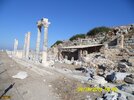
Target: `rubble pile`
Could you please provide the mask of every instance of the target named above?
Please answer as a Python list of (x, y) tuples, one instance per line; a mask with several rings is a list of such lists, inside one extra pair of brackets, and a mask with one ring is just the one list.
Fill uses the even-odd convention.
[(100, 54), (94, 54), (96, 53), (87, 55), (87, 57), (85, 57), (84, 56), (83, 61), (89, 65), (90, 66), (96, 68), (96, 67), (104, 70), (108, 68), (111, 69), (113, 69), (115, 65), (114, 62), (108, 59), (107, 60), (105, 56)]
[[(86, 39), (79, 39), (74, 41), (78, 44), (75, 45), (71, 43), (64, 45), (65, 43), (62, 44), (63, 47), (67, 47), (70, 49), (65, 48), (63, 48), (67, 50), (64, 53), (63, 51), (65, 58), (63, 56), (63, 60), (59, 60), (62, 64), (67, 63), (65, 64), (77, 65), (77, 68), (74, 68), (75, 71), (72, 71), (71, 75), (72, 77), (74, 73), (76, 78), (77, 74), (78, 75), (77, 79), (81, 78), (80, 79), (82, 84), (88, 83), (89, 84), (95, 87), (96, 86), (101, 87), (108, 86), (112, 87), (113, 86), (117, 87), (120, 91), (114, 92), (113, 91), (102, 93), (103, 95), (99, 97), (96, 98), (96, 100), (134, 100), (134, 73), (133, 75), (134, 69), (134, 53), (129, 50), (128, 45), (130, 45), (134, 44), (133, 41), (129, 41), (129, 39), (128, 39), (124, 42), (130, 33), (134, 29), (134, 25), (130, 25), (128, 26), (114, 27), (112, 32), (107, 33), (107, 35), (102, 33), (104, 38), (107, 39), (103, 42), (103, 46), (98, 50), (100, 51), (89, 52), (97, 48), (97, 46), (96, 45), (92, 45), (88, 47), (83, 48), (86, 43), (91, 42), (87, 45), (93, 44), (95, 42), (92, 42), (90, 38), (89, 40), (87, 36)], [(75, 48), (77, 52), (74, 54), (71, 52), (72, 53), (68, 53), (70, 55), (66, 55), (72, 48), (74, 49)], [(99, 39), (99, 37), (95, 36), (94, 36), (92, 40)], [(82, 42), (84, 45), (82, 43), (81, 45), (81, 41), (85, 41), (87, 42)], [(100, 41), (104, 40), (101, 37)], [(134, 40), (131, 38), (133, 37), (132, 35), (130, 40)], [(79, 56), (75, 58), (74, 55)], [(89, 95), (88, 97), (91, 99)], [(78, 58), (77, 59), (77, 60), (74, 59)]]
[(113, 92), (108, 92), (104, 94), (103, 95), (100, 99), (100, 97), (96, 98), (96, 100), (130, 100), (126, 98), (129, 98), (127, 97), (126, 96), (119, 93)]
[[(127, 93), (134, 95), (134, 75), (132, 74), (130, 74), (134, 72), (132, 69), (130, 72), (130, 68), (133, 69), (134, 69), (133, 62), (132, 58), (126, 58), (128, 59), (118, 57), (118, 55), (114, 55), (115, 57), (115, 59), (110, 59), (103, 54), (99, 53), (93, 53), (83, 58), (83, 62), (81, 63), (87, 63), (87, 66), (83, 66), (74, 70), (78, 70), (82, 72), (83, 73), (87, 73), (85, 74), (88, 78), (89, 76), (88, 81), (91, 81), (95, 83), (95, 84), (99, 84), (101, 86), (105, 86), (105, 84), (113, 84), (118, 87), (118, 89)], [(108, 93), (104, 93), (102, 97), (99, 97), (95, 99), (98, 100), (133, 100), (134, 98), (134, 97), (130, 95), (130, 96), (123, 93), (117, 92), (106, 92)], [(122, 84), (124, 83), (127, 85), (123, 85), (119, 86), (116, 84)]]

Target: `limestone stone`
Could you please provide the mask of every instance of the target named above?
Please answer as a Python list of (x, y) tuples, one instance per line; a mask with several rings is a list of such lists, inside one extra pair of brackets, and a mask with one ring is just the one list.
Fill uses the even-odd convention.
[(104, 94), (104, 100), (117, 100), (118, 94), (119, 93), (112, 92)]
[(131, 93), (132, 94), (134, 90), (134, 84), (124, 84), (117, 86), (117, 88), (128, 93)]
[(131, 77), (127, 77), (123, 80), (127, 83), (134, 84), (134, 79), (130, 78)]
[(95, 83), (103, 85), (107, 83), (107, 82), (104, 77), (96, 76), (94, 76), (94, 81)]
[(134, 97), (130, 96), (127, 96), (127, 100), (134, 100)]
[(95, 99), (97, 100), (104, 100), (104, 99), (99, 97), (97, 98)]
[(121, 63), (121, 61), (118, 65), (119, 68), (129, 68), (129, 66), (125, 63)]
[(106, 76), (106, 80), (109, 82), (112, 82), (123, 81), (126, 76), (130, 74), (127, 73), (115, 72), (112, 73)]
[(131, 62), (133, 67), (134, 65), (134, 57), (130, 57), (129, 60), (130, 64)]

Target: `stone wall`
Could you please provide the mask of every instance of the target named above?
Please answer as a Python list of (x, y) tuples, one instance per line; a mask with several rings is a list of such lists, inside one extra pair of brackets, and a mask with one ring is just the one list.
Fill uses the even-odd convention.
[(124, 42), (125, 42), (125, 46), (130, 49), (131, 52), (134, 52), (134, 38), (126, 38)]

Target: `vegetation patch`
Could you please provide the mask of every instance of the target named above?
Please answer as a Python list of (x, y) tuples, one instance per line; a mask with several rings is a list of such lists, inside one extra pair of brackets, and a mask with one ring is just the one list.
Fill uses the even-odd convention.
[(57, 45), (64, 42), (60, 40), (57, 40), (51, 47), (55, 46), (53, 45)]
[(112, 29), (104, 26), (100, 27), (98, 27), (94, 28), (88, 32), (87, 33), (88, 36), (93, 36), (98, 34), (99, 33), (103, 32), (108, 33), (106, 32), (112, 31)]
[(77, 40), (79, 38), (85, 38), (86, 36), (86, 34), (77, 34), (73, 36), (69, 39), (70, 41)]

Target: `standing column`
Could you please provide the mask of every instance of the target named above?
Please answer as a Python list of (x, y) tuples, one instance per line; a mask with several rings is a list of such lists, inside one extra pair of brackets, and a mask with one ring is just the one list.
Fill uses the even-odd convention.
[(23, 51), (23, 57), (25, 58), (26, 57), (26, 53), (27, 41), (27, 34), (25, 34), (24, 46)]
[(26, 45), (27, 43), (26, 48), (26, 58), (28, 59), (29, 58), (29, 54), (30, 42), (30, 34), (32, 33), (28, 32), (27, 34), (27, 38)]
[(18, 46), (18, 40), (16, 38), (14, 41), (14, 54), (16, 54)]
[(39, 54), (40, 46), (40, 42), (41, 30), (41, 26), (38, 26), (38, 32), (37, 36), (36, 49), (36, 56), (35, 60), (38, 61), (39, 59)]
[(45, 63), (47, 60), (47, 40), (48, 28), (45, 27), (44, 32), (44, 39), (43, 46), (42, 59), (42, 63)]
[(16, 39), (14, 39), (14, 55), (16, 51)]
[(121, 48), (124, 48), (124, 35), (122, 33), (121, 38), (121, 46), (120, 44)]
[(48, 27), (50, 23), (50, 21), (49, 23), (47, 18), (43, 18), (42, 23), (44, 27), (44, 41), (43, 46), (42, 59), (42, 63), (46, 63), (47, 61), (47, 51), (48, 37)]
[(16, 40), (16, 52), (18, 48), (18, 40)]
[(17, 48), (18, 50), (18, 40), (16, 40), (16, 55), (18, 53)]
[(81, 61), (82, 59), (82, 50), (78, 50), (78, 60)]

